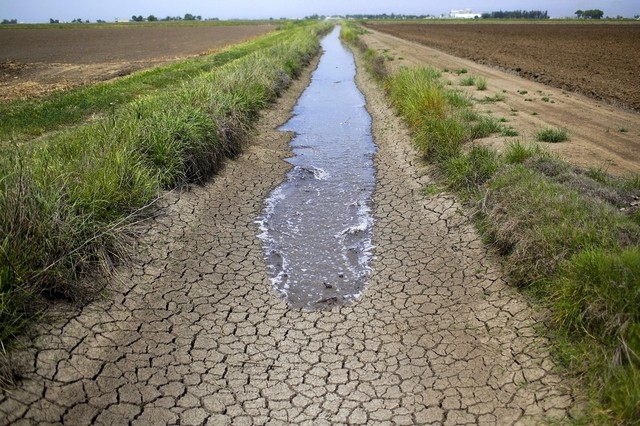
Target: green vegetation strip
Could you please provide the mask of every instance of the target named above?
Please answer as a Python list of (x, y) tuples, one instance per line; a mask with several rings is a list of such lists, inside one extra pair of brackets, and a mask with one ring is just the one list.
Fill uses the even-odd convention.
[(80, 121), (97, 114), (110, 112), (139, 98), (163, 91), (177, 89), (181, 84), (221, 66), (250, 54), (282, 42), (288, 37), (287, 31), (275, 31), (265, 36), (227, 48), (216, 54), (203, 56), (135, 73), (129, 76), (112, 81), (72, 89), (52, 94), (42, 98), (19, 100), (0, 105), (0, 141), (24, 141), (26, 137), (38, 136), (65, 126), (75, 125)]
[(261, 110), (277, 97), (319, 49), (319, 37), (331, 27), (326, 24), (309, 25), (301, 24), (282, 30), (280, 34), (252, 43), (261, 47), (234, 61), (191, 79), (165, 93), (160, 93), (135, 100), (100, 119), (49, 135), (35, 142), (0, 146), (0, 343), (6, 345), (34, 314), (33, 304), (49, 297), (78, 298), (84, 291), (80, 278), (108, 266), (116, 257), (126, 254), (127, 226), (144, 216), (145, 210), (165, 189), (205, 180), (217, 171), (223, 159), (239, 152)]
[[(589, 404), (584, 414), (572, 420), (575, 424), (635, 424), (640, 418), (640, 206), (640, 176), (614, 178), (599, 170), (586, 170), (571, 166), (537, 145), (528, 145), (519, 141), (511, 142), (504, 153), (472, 143), (474, 139), (499, 130), (491, 121), (476, 114), (469, 99), (441, 82), (439, 71), (430, 68), (404, 69), (389, 76), (382, 60), (358, 39), (359, 29), (352, 26), (345, 30), (345, 40), (352, 40), (363, 51), (367, 66), (384, 88), (390, 102), (411, 129), (415, 145), (426, 161), (434, 165), (442, 178), (442, 185), (457, 192), (476, 212), (476, 222), (487, 241), (492, 243), (505, 258), (504, 265), (512, 283), (522, 288), (549, 311), (549, 333), (559, 360), (582, 379), (589, 392)], [(567, 138), (566, 131), (551, 129), (540, 133), (539, 139), (559, 142)], [(428, 187), (425, 194), (433, 193), (433, 187)]]

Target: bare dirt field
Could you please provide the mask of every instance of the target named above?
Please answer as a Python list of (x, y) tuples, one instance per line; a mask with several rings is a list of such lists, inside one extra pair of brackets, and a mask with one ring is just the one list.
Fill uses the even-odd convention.
[[(510, 140), (518, 139), (525, 142), (534, 141), (536, 132), (547, 127), (567, 129), (569, 136), (568, 142), (544, 145), (550, 150), (557, 153), (567, 160), (579, 166), (600, 168), (614, 175), (640, 173), (640, 115), (636, 112), (551, 86), (506, 71), (500, 67), (484, 65), (468, 59), (461, 58), (427, 46), (374, 30), (363, 38), (367, 45), (391, 59), (386, 63), (392, 68), (404, 66), (431, 66), (442, 70), (449, 69), (442, 75), (454, 88), (467, 91), (473, 98), (478, 100), (477, 109), (505, 122), (506, 126), (514, 128), (519, 134), (514, 137), (494, 136), (476, 142), (494, 147), (500, 151)], [(488, 81), (487, 90), (481, 91), (472, 86), (462, 87), (459, 80), (468, 75), (482, 76)], [(480, 26), (472, 24), (463, 24), (456, 26), (461, 30)], [(483, 103), (482, 99), (498, 97), (503, 100)], [(638, 80), (629, 85), (638, 93)], [(453, 71), (466, 69), (468, 74), (458, 75)], [(440, 25), (421, 25), (426, 30)], [(639, 54), (629, 52), (626, 56), (636, 58)], [(377, 25), (373, 28), (389, 30), (386, 26)], [(520, 25), (503, 25), (506, 29)], [(522, 47), (523, 53), (533, 49)], [(444, 24), (442, 28), (449, 27), (454, 37), (451, 26)], [(496, 38), (493, 43), (496, 48), (499, 44)], [(554, 60), (560, 61), (558, 53)], [(533, 28), (543, 25), (529, 25)], [(586, 26), (596, 28), (596, 24)], [(569, 71), (560, 75), (570, 75)]]
[(0, 102), (26, 96), (33, 96), (51, 91), (109, 79), (129, 74), (135, 71), (176, 60), (209, 52), (266, 33), (275, 27), (268, 25), (206, 26), (132, 26), (125, 27), (110, 27), (31, 29), (0, 29)]
[(484, 64), (501, 67), (523, 77), (553, 86), (583, 94), (640, 111), (640, 24), (633, 23), (627, 24), (514, 24), (474, 23), (470, 24), (375, 24), (368, 27)]

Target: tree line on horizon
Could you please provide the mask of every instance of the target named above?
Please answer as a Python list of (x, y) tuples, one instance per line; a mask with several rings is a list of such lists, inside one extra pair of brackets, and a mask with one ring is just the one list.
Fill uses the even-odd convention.
[(598, 9), (591, 9), (587, 10), (577, 10), (575, 13), (576, 17), (580, 19), (600, 19), (604, 16), (604, 12), (602, 10)]
[(548, 11), (533, 10), (527, 11), (523, 10), (505, 11), (500, 10), (487, 13), (483, 13), (481, 16), (482, 19), (549, 19)]

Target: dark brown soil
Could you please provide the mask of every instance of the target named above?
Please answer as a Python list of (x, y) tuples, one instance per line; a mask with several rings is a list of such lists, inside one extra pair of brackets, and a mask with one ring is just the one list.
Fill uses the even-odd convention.
[(61, 89), (105, 80), (129, 74), (134, 71), (180, 59), (214, 51), (273, 30), (274, 26), (266, 25), (203, 26), (132, 26), (101, 28), (102, 27), (34, 29), (24, 28), (0, 29), (0, 102), (17, 98), (34, 96)]
[(603, 23), (581, 24), (545, 23), (512, 23), (498, 24), (494, 23), (398, 24), (375, 23), (368, 26), (377, 30), (484, 64), (500, 67), (545, 84), (580, 93), (640, 112), (640, 24), (613, 24)]

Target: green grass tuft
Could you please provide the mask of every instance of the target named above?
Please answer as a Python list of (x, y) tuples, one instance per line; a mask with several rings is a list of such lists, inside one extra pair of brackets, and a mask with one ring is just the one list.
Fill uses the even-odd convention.
[(547, 155), (541, 146), (536, 144), (525, 144), (518, 140), (516, 140), (507, 144), (505, 151), (503, 154), (504, 161), (508, 164), (522, 164), (527, 160), (535, 156), (539, 157), (543, 157)]
[(568, 131), (564, 129), (551, 128), (547, 128), (541, 130), (537, 132), (535, 136), (537, 141), (544, 142), (557, 143), (569, 140)]
[(475, 82), (476, 89), (482, 91), (487, 90), (487, 86), (488, 86), (486, 78), (482, 77), (476, 77)]

